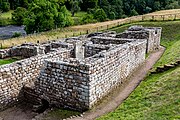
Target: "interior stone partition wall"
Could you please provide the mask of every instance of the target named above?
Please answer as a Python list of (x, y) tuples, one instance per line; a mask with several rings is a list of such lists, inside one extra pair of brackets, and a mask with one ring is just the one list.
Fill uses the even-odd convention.
[[(82, 111), (90, 108), (113, 88), (123, 82), (126, 77), (141, 64), (144, 62), (145, 58), (146, 44), (146, 40), (142, 40), (134, 41), (132, 40), (131, 42), (127, 42), (123, 44), (117, 44), (111, 47), (107, 50), (103, 50), (97, 54), (93, 56), (86, 58), (83, 60), (75, 58), (71, 58), (64, 60), (60, 60), (56, 61), (48, 60), (46, 62), (45, 68), (41, 70), (40, 75), (36, 81), (34, 87), (36, 92), (41, 98), (46, 100), (52, 105), (59, 107), (63, 107)], [(109, 39), (107, 38), (98, 38), (106, 41)], [(99, 50), (103, 46), (99, 44)], [(98, 46), (95, 44), (96, 48)], [(113, 42), (116, 43), (118, 42)]]
[(27, 84), (33, 84), (39, 73), (43, 65), (45, 59), (52, 58), (53, 60), (53, 58), (57, 60), (60, 58), (68, 58), (71, 56), (70, 51), (72, 50), (64, 49), (58, 49), (57, 51), (53, 52), (43, 55), (38, 55), (30, 58), (15, 62), (11, 64), (0, 66), (0, 110), (4, 109), (4, 108), (15, 104), (20, 100), (22, 100), (23, 95), (22, 90), (23, 86)]
[(121, 38), (136, 39), (147, 39), (146, 53), (148, 53), (159, 48), (160, 44), (161, 32), (162, 28), (149, 27), (147, 28), (143, 27), (139, 27), (135, 26), (136, 27), (131, 27), (126, 31), (122, 33), (117, 34), (116, 37), (117, 38)]

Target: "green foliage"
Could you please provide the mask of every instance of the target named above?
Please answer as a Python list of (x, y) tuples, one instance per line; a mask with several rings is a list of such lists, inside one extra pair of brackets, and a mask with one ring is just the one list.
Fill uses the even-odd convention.
[(9, 58), (7, 59), (0, 59), (0, 65), (8, 64), (14, 62), (18, 60), (17, 58)]
[(131, 12), (130, 16), (134, 16), (138, 15), (138, 14), (134, 8)]
[(14, 24), (19, 25), (23, 25), (24, 19), (25, 17), (26, 19), (26, 9), (21, 7), (18, 7), (12, 14), (12, 22), (13, 20)]
[(71, 116), (80, 115), (81, 113), (76, 111), (61, 109), (56, 109), (50, 112), (46, 115), (45, 116), (46, 119), (49, 120), (54, 120), (65, 119), (71, 117)]
[(4, 15), (6, 13), (2, 13), (0, 10), (0, 26), (4, 26), (12, 24), (12, 23), (11, 19), (8, 19), (10, 18)]
[(116, 14), (114, 12), (110, 12), (109, 14), (109, 18), (112, 20), (116, 18)]
[(93, 14), (87, 14), (83, 16), (81, 22), (81, 24), (84, 24), (96, 22), (96, 21), (93, 16)]
[(95, 13), (94, 14), (94, 19), (96, 19), (98, 21), (102, 22), (106, 20), (107, 18), (107, 16), (103, 9), (97, 9)]
[(98, 3), (98, 0), (83, 0), (83, 4), (82, 2), (80, 6), (83, 11), (87, 11), (89, 7), (91, 10), (92, 8), (96, 8)]
[(171, 3), (167, 5), (166, 5), (165, 9), (176, 9), (180, 8), (179, 3), (178, 5), (178, 1), (175, 1)]
[(1, 11), (6, 12), (10, 10), (10, 6), (9, 2), (2, 1), (0, 5), (0, 10), (3, 10)]
[(58, 1), (41, 0), (41, 2), (37, 0), (34, 0), (34, 2), (30, 4), (26, 14), (27, 15), (25, 19), (24, 20), (24, 25), (26, 25), (26, 32), (29, 33), (45, 31), (50, 30), (54, 28), (60, 27), (64, 27), (69, 26), (73, 24), (73, 20), (70, 13), (66, 8), (65, 6), (61, 6), (56, 2)]
[(17, 32), (13, 33), (13, 34), (12, 38), (19, 37), (22, 35), (20, 34), (22, 33)]
[(79, 7), (80, 2), (81, 4), (82, 2), (82, 0), (72, 0), (71, 3), (71, 11), (73, 18), (74, 16), (74, 14), (82, 9)]

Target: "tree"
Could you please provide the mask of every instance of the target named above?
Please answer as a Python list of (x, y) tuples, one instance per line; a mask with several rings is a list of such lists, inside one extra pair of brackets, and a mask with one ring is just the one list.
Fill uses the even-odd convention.
[(17, 25), (23, 25), (24, 19), (26, 15), (26, 9), (22, 7), (18, 7), (12, 14), (12, 18), (13, 22)]
[(1, 8), (2, 12), (6, 12), (10, 10), (10, 6), (9, 2), (2, 2), (1, 0), (0, 10)]
[(84, 24), (96, 22), (94, 19), (93, 15), (91, 14), (87, 14), (83, 16), (81, 20), (81, 24)]
[(86, 11), (88, 10), (88, 8), (92, 9), (96, 7), (97, 7), (98, 3), (98, 0), (83, 0), (83, 3), (80, 4), (81, 10)]
[(107, 16), (103, 9), (97, 9), (95, 13), (94, 14), (94, 18), (99, 21), (102, 22), (106, 20), (107, 18)]
[(73, 19), (72, 21), (71, 15), (68, 11), (65, 6), (60, 6), (58, 2), (60, 1), (52, 0), (44, 0), (38, 1), (40, 0), (34, 0), (29, 6), (27, 12), (26, 17), (24, 20), (24, 25), (27, 27), (25, 28), (27, 33), (39, 32), (44, 31), (50, 30), (57, 27), (63, 27), (68, 26), (73, 24)]
[(72, 0), (71, 3), (71, 11), (73, 18), (74, 16), (74, 14), (82, 9), (79, 7), (80, 2), (81, 4), (82, 2), (82, 0)]

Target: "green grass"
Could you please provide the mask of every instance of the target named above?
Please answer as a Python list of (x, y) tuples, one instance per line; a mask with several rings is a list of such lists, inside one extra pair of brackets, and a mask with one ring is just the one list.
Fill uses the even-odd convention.
[[(179, 120), (180, 118), (180, 81), (179, 83), (180, 77), (180, 67), (176, 67), (178, 68), (175, 68), (160, 74), (154, 74), (147, 76), (145, 80), (141, 83), (123, 103), (114, 111), (97, 119), (98, 120)], [(137, 23), (135, 24), (146, 26), (160, 26), (163, 28), (161, 44), (167, 48), (161, 59), (155, 64), (154, 68), (155, 68), (162, 65), (173, 62), (180, 58), (180, 22), (178, 21), (175, 21), (171, 22), (147, 22)], [(114, 30), (122, 32), (124, 30), (133, 24), (129, 25), (125, 25), (115, 29)]]
[(7, 59), (0, 59), (0, 65), (9, 64), (14, 62), (18, 60), (17, 58), (9, 58)]
[(3, 13), (2, 13), (1, 17), (5, 19), (11, 19), (12, 17), (13, 10), (10, 10), (10, 11)]
[(10, 11), (3, 13), (0, 15), (0, 26), (4, 26), (13, 24), (12, 19), (12, 14), (13, 10), (10, 10)]
[(43, 117), (44, 119), (42, 120), (56, 120), (65, 119), (72, 116), (78, 115), (82, 114), (80, 112), (68, 110), (58, 109), (56, 109), (50, 112), (45, 116)]

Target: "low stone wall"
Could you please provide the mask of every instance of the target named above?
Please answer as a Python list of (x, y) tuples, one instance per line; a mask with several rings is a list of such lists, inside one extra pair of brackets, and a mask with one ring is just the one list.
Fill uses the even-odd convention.
[(116, 47), (108, 50), (108, 51), (101, 53), (99, 53), (99, 59), (97, 56), (96, 59), (93, 61), (89, 61), (89, 63), (93, 63), (92, 64), (90, 68), (90, 76), (89, 82), (90, 80), (89, 87), (89, 107), (91, 107), (104, 96), (108, 94), (111, 89), (115, 87), (124, 81), (137, 67), (143, 63), (145, 59), (146, 41), (142, 41), (140, 42), (135, 42), (129, 43), (122, 45)]
[(128, 30), (122, 33), (117, 34), (116, 37), (117, 38), (121, 38), (136, 39), (147, 39), (146, 53), (148, 53), (159, 48), (160, 47), (160, 43), (161, 33), (162, 28), (148, 27), (149, 28), (139, 27), (130, 27)]
[(35, 80), (39, 74), (40, 71), (43, 65), (45, 59), (52, 58), (53, 60), (53, 58), (57, 60), (60, 58), (69, 58), (71, 54), (70, 53), (71, 50), (64, 49), (60, 49), (55, 52), (49, 53), (45, 55), (40, 55), (36, 56), (26, 59), (7, 65), (0, 66), (0, 109), (4, 109), (6, 107), (14, 104), (20, 100), (21, 100), (23, 94), (22, 93), (22, 89), (25, 84), (30, 84), (34, 83)]
[(86, 65), (82, 63), (82, 64), (77, 61), (74, 60), (74, 62), (69, 60), (70, 61), (59, 61), (55, 62), (51, 61), (46, 61), (45, 66), (45, 68), (41, 70), (40, 76), (38, 78), (35, 83), (35, 90), (38, 95), (43, 99), (47, 100), (51, 105), (55, 105), (58, 107), (62, 107), (81, 110), (84, 110), (88, 108), (89, 91), (88, 78), (88, 71), (89, 67)]
[(93, 37), (92, 39), (91, 37), (91, 42), (92, 40), (93, 44), (101, 44), (105, 45), (116, 44), (123, 44), (127, 42), (131, 42), (131, 41), (136, 39), (131, 39), (125, 38), (127, 39), (119, 38), (105, 37)]
[(100, 52), (104, 50), (108, 50), (110, 47), (110, 45), (106, 45), (92, 44), (88, 44), (86, 45), (85, 46), (85, 57), (90, 57), (94, 55), (99, 53)]

